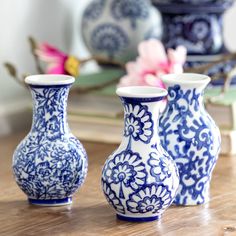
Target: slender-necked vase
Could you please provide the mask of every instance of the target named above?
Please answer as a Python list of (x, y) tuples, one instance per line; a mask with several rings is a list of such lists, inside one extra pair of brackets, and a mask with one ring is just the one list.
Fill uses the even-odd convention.
[(163, 99), (167, 94), (166, 90), (153, 87), (125, 87), (117, 89), (117, 93), (120, 97), (124, 107), (124, 126), (123, 139), (119, 147), (114, 153), (110, 155), (105, 164), (102, 173), (102, 183), (103, 191), (108, 202), (115, 209), (118, 219), (130, 221), (149, 221), (159, 219), (164, 211), (168, 208), (174, 199), (179, 182), (177, 167), (172, 159), (161, 147), (158, 135), (158, 121), (160, 105)]
[(209, 191), (211, 176), (217, 160), (221, 143), (219, 130), (214, 121), (204, 109), (203, 100), (203, 96), (204, 90), (210, 81), (210, 77), (199, 74), (184, 74), (180, 75), (171, 74), (163, 76), (162, 80), (168, 88), (168, 104), (165, 111), (160, 118), (159, 131), (159, 135), (161, 139), (161, 143), (176, 163), (179, 170), (180, 179), (180, 183), (174, 203), (178, 205), (195, 205), (204, 203), (209, 200)]
[(31, 90), (34, 103), (33, 112), (33, 120), (31, 129), (29, 133), (21, 142), (16, 149), (13, 156), (13, 170), (16, 181), (19, 186), (28, 197), (29, 203), (40, 205), (53, 206), (69, 204), (72, 202), (72, 194), (83, 184), (87, 171), (87, 156), (82, 144), (71, 134), (67, 121), (66, 108), (69, 89), (74, 81), (73, 77), (62, 75), (34, 75), (26, 78), (25, 81)]

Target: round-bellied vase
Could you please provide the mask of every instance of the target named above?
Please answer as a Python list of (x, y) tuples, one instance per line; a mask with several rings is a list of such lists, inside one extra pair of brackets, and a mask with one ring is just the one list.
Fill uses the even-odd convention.
[(83, 40), (91, 54), (110, 60), (125, 62), (132, 60), (137, 56), (137, 47), (140, 42), (146, 39), (152, 38), (156, 38), (160, 39), (162, 33), (161, 16), (157, 9), (154, 8), (149, 0), (92, 0), (86, 8), (83, 14), (81, 28)]
[(115, 209), (118, 219), (138, 222), (155, 220), (160, 218), (162, 214), (170, 205), (174, 199), (179, 182), (179, 178), (177, 168), (174, 162), (168, 154), (164, 150), (160, 144), (158, 133), (158, 120), (160, 105), (167, 92), (166, 90), (153, 87), (147, 87), (126, 87), (117, 89), (117, 93), (120, 97), (124, 107), (124, 129), (122, 142), (116, 151), (110, 155), (105, 164), (102, 171), (102, 187), (106, 198), (110, 205)]
[(219, 130), (215, 123), (208, 113), (205, 111), (203, 103), (203, 93), (205, 88), (210, 81), (210, 77), (199, 74), (186, 74), (179, 75), (171, 74), (163, 76), (162, 80), (168, 88), (168, 104), (164, 112), (160, 118), (159, 131), (159, 135), (163, 146), (176, 163), (179, 171), (180, 179), (180, 183), (174, 203), (178, 205), (195, 205), (204, 203), (209, 200), (209, 191), (211, 176), (217, 160), (220, 148), (221, 140)]
[(29, 202), (36, 205), (55, 206), (69, 204), (72, 202), (72, 194), (81, 186), (85, 179), (87, 171), (87, 155), (82, 145), (70, 131), (67, 121), (66, 108), (69, 89), (74, 81), (73, 77), (62, 75), (34, 75), (26, 78), (25, 81), (28, 84), (32, 94), (34, 107), (33, 108), (33, 119), (31, 129), (29, 133), (21, 142), (17, 147), (13, 156), (13, 172), (18, 185), (28, 197)]

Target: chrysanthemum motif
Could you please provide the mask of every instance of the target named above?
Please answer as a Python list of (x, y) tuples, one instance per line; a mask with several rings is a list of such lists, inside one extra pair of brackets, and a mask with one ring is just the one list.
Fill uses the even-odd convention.
[(105, 1), (103, 0), (95, 0), (91, 2), (87, 7), (84, 12), (83, 18), (86, 20), (97, 20), (101, 15), (103, 11), (104, 7), (104, 5)]
[(118, 191), (119, 197), (124, 199), (124, 195), (123, 188), (131, 188), (135, 190), (136, 189), (144, 184), (145, 184), (146, 179), (146, 175), (145, 166), (142, 162), (141, 158), (138, 153), (134, 153), (131, 151), (124, 151), (117, 155), (111, 160), (107, 162), (104, 168), (105, 172), (104, 174), (104, 178), (109, 184), (113, 184), (118, 185), (117, 189)]
[(125, 104), (124, 106), (125, 114), (125, 123), (124, 136), (127, 136), (125, 137), (131, 136), (134, 140), (138, 141), (139, 140), (145, 143), (149, 143), (151, 138), (152, 138), (153, 132), (153, 122), (151, 118), (151, 114), (148, 110), (148, 107), (146, 106), (129, 104)]
[(91, 43), (92, 48), (95, 50), (105, 52), (112, 59), (116, 53), (122, 51), (129, 44), (129, 40), (128, 37), (124, 31), (117, 25), (109, 23), (105, 23), (107, 24), (102, 24), (95, 28), (92, 33), (91, 38), (92, 42)]
[(118, 20), (128, 18), (131, 22), (131, 24), (132, 28), (136, 28), (136, 22), (138, 19), (143, 20), (141, 19), (146, 19), (149, 15), (149, 9), (150, 5), (149, 5), (148, 1), (144, 0), (125, 0), (127, 1), (121, 0), (113, 0), (111, 7), (111, 12), (114, 18)]
[(211, 26), (211, 22), (213, 19), (212, 17), (206, 16), (203, 17), (203, 16), (192, 18), (194, 17), (189, 16), (188, 21), (189, 19), (190, 23), (189, 26), (191, 30), (189, 32), (189, 37), (192, 42), (196, 42), (200, 40), (206, 41), (209, 37), (209, 34)]
[(103, 179), (102, 179), (102, 183), (103, 191), (108, 202), (116, 211), (121, 213), (124, 214), (125, 212), (124, 207), (121, 202), (117, 197), (115, 193), (106, 182), (103, 181)]
[(156, 181), (161, 182), (159, 181), (163, 181), (167, 178), (170, 178), (176, 171), (175, 166), (173, 161), (172, 161), (164, 155), (161, 157), (159, 157), (155, 152), (151, 152), (153, 153), (150, 153), (150, 157), (148, 161), (148, 162), (151, 167), (151, 175), (155, 177)]
[(171, 204), (172, 200), (171, 194), (166, 187), (162, 185), (152, 184), (153, 185), (148, 185), (138, 190), (133, 194), (130, 195), (128, 200), (126, 204), (127, 204), (127, 208), (129, 212), (136, 213), (141, 213), (141, 214), (150, 212), (151, 213), (156, 214), (154, 213), (160, 214)]

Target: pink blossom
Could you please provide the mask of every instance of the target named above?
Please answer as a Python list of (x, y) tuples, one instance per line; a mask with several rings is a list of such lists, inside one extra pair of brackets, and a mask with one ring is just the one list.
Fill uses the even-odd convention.
[(35, 52), (41, 61), (45, 62), (47, 66), (46, 71), (47, 74), (66, 74), (76, 76), (78, 76), (80, 63), (78, 59), (73, 56), (68, 55), (56, 48), (46, 43), (39, 45)]
[(164, 88), (165, 87), (160, 78), (162, 75), (170, 73), (183, 73), (183, 65), (186, 60), (186, 48), (182, 46), (177, 46), (176, 50), (172, 49), (167, 49), (167, 54), (163, 45), (160, 41), (153, 39), (149, 39), (151, 40), (144, 41), (139, 44), (138, 49), (139, 55), (134, 62), (128, 62), (126, 65), (127, 75), (122, 77), (118, 86), (145, 86), (143, 85), (150, 86), (155, 86)]
[(64, 64), (67, 59), (67, 55), (60, 51), (56, 48), (46, 43), (39, 45), (37, 50), (36, 51), (37, 56), (43, 61), (47, 63), (47, 71), (45, 71), (49, 74), (66, 74), (64, 67)]

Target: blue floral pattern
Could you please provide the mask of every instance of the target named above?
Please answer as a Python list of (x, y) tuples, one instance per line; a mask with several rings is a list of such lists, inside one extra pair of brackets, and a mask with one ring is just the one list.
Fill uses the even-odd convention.
[(84, 21), (91, 20), (97, 20), (101, 15), (104, 9), (105, 1), (107, 0), (94, 0), (93, 2), (88, 5), (84, 12), (83, 19), (84, 17)]
[(86, 176), (87, 170), (87, 155), (81, 144), (70, 132), (66, 120), (66, 103), (69, 87), (67, 86), (59, 87), (31, 87), (34, 103), (34, 107), (33, 122), (31, 131), (24, 140), (20, 143), (15, 152), (13, 158), (13, 169), (17, 183), (23, 191), (27, 194), (30, 199), (38, 199), (42, 200), (57, 199), (62, 199), (71, 196), (83, 182)]
[(125, 212), (124, 207), (121, 202), (116, 196), (115, 192), (110, 188), (110, 185), (109, 185), (104, 182), (102, 182), (103, 186), (103, 191), (107, 200), (110, 205), (114, 207), (117, 212), (124, 214)]
[(170, 192), (166, 186), (155, 184), (147, 185), (145, 187), (138, 190), (129, 196), (129, 198), (127, 202), (127, 208), (130, 212), (137, 213), (149, 213), (158, 214), (158, 215), (162, 214), (165, 209), (170, 205), (172, 200)]
[(149, 17), (149, 11), (150, 3), (146, 0), (113, 0), (112, 4), (111, 5), (111, 12), (113, 16), (116, 20), (121, 20), (127, 18), (131, 21), (131, 26), (134, 30), (136, 27), (136, 21), (139, 20), (143, 20)]
[(220, 15), (214, 14), (209, 15), (196, 13), (197, 14), (184, 14), (180, 15), (168, 14), (163, 15), (164, 26), (165, 24), (163, 39), (164, 43), (167, 48), (174, 48), (179, 45), (184, 45), (188, 50), (188, 54), (213, 54), (220, 53), (223, 48), (222, 27), (221, 21), (222, 19)]
[(120, 26), (110, 23), (103, 23), (105, 24), (101, 24), (94, 29), (91, 36), (91, 47), (98, 52), (105, 52), (108, 56), (111, 60), (112, 59), (114, 55), (121, 51), (126, 50), (125, 49), (129, 43), (129, 38)]
[(131, 151), (123, 151), (117, 155), (112, 159), (106, 163), (104, 168), (105, 170), (104, 175), (104, 179), (105, 179), (107, 183), (112, 184), (118, 185), (117, 190), (119, 190), (117, 194), (118, 194), (119, 198), (125, 198), (123, 191), (123, 187), (134, 189), (138, 189), (138, 187), (144, 185), (146, 182), (146, 175), (145, 166), (142, 162), (142, 160), (138, 153), (134, 153)]
[[(81, 31), (84, 42), (91, 54), (109, 60), (113, 60), (124, 63), (133, 60), (137, 55), (137, 47), (139, 43), (145, 39), (153, 37), (160, 39), (162, 34), (161, 14), (152, 5), (150, 0), (90, 0), (85, 10), (81, 22)], [(135, 41), (134, 37), (135, 34)]]
[(176, 165), (173, 165), (173, 160), (168, 156), (164, 150), (161, 152), (151, 152), (149, 155), (148, 163), (150, 166), (151, 167), (150, 172), (151, 174), (155, 179), (157, 183), (164, 183), (169, 186), (171, 186), (171, 189), (176, 189), (179, 183), (179, 175), (177, 170)]
[(203, 97), (202, 91), (197, 90), (196, 88), (183, 90), (179, 85), (169, 86), (168, 107), (160, 119), (160, 136), (162, 145), (174, 159), (178, 167), (180, 176), (180, 184), (175, 201), (176, 204), (201, 204), (208, 200), (209, 183), (211, 178), (212, 171), (216, 163), (220, 147), (220, 136), (219, 131), (214, 122), (206, 112), (201, 104)]
[(148, 110), (148, 108), (146, 105), (130, 104), (124, 104), (125, 118), (124, 116), (125, 121), (125, 125), (124, 134), (125, 137), (131, 137), (136, 141), (140, 140), (141, 141), (145, 143), (149, 143), (153, 135), (153, 123), (151, 114)]
[(103, 191), (110, 205), (114, 207), (117, 212), (119, 219), (138, 221), (142, 220), (144, 221), (153, 220), (159, 218), (163, 212), (171, 203), (174, 199), (179, 182), (177, 168), (173, 161), (163, 149), (158, 138), (154, 134), (158, 135), (157, 126), (157, 114), (152, 113), (153, 103), (162, 99), (156, 98), (145, 99), (121, 97), (125, 112), (124, 117), (125, 122), (123, 140), (120, 146), (107, 160), (103, 168), (102, 177)]

